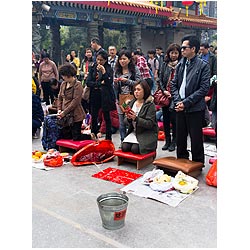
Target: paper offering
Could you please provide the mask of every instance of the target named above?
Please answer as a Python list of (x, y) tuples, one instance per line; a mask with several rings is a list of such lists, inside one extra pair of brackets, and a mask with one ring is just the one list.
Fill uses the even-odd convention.
[[(134, 181), (121, 189), (120, 190), (127, 193), (131, 193), (137, 196), (154, 199), (161, 202), (173, 207), (177, 206), (185, 199), (198, 189), (198, 181), (194, 178), (190, 176), (186, 175), (180, 171), (177, 174), (175, 178), (171, 177), (171, 182), (164, 181), (161, 183), (153, 182), (151, 181), (149, 185), (145, 185), (145, 175), (147, 178), (151, 174), (155, 175), (155, 172), (150, 171), (150, 173), (145, 173), (144, 176)], [(177, 182), (181, 187), (178, 191), (174, 186)], [(160, 177), (158, 174), (157, 179), (158, 177), (158, 181)], [(165, 177), (164, 179), (169, 179)], [(190, 180), (192, 182), (190, 185)], [(183, 191), (185, 192), (180, 192)]]

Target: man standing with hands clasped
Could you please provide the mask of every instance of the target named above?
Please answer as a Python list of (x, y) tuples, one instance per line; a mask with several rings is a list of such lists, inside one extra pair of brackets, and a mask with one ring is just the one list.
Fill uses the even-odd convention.
[(189, 36), (185, 36), (182, 40), (181, 52), (183, 57), (177, 66), (174, 78), (171, 82), (171, 92), (176, 113), (176, 132), (177, 136), (176, 140), (177, 146), (177, 158), (184, 158), (189, 159), (189, 153), (187, 149), (187, 140), (188, 134), (190, 135), (191, 145), (192, 161), (200, 162), (204, 163), (205, 158), (204, 155), (203, 138), (202, 127), (206, 105), (204, 97), (207, 95), (209, 89), (210, 77), (210, 68), (208, 63), (200, 59), (197, 54), (200, 48), (200, 42), (196, 36), (191, 35)]

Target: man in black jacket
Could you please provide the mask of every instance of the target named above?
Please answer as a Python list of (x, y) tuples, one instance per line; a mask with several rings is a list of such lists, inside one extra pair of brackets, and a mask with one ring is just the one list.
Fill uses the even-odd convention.
[(210, 83), (210, 71), (209, 64), (204, 61), (197, 56), (200, 47), (200, 43), (197, 37), (190, 35), (192, 36), (187, 36), (182, 39), (182, 45), (181, 49), (183, 57), (177, 66), (174, 78), (171, 82), (171, 92), (176, 113), (177, 153), (177, 158), (184, 158), (189, 159), (189, 153), (187, 149), (187, 140), (188, 134), (190, 135), (191, 143), (192, 160), (195, 161), (204, 163), (204, 158), (203, 136), (202, 129), (204, 116), (204, 112), (206, 107), (205, 98), (208, 92)]
[(210, 66), (210, 78), (217, 74), (217, 59), (215, 55), (210, 51), (209, 50), (209, 44), (207, 43), (202, 43), (200, 46), (200, 51), (201, 53), (199, 57), (204, 60), (208, 62)]

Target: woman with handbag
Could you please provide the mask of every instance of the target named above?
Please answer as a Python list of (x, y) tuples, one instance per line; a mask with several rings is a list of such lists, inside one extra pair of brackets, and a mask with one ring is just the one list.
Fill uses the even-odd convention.
[(61, 138), (65, 139), (82, 140), (90, 140), (93, 136), (81, 133), (81, 128), (83, 120), (86, 115), (82, 107), (81, 103), (83, 88), (80, 81), (77, 80), (76, 75), (76, 70), (74, 66), (70, 64), (63, 64), (59, 69), (59, 73), (63, 79), (58, 96), (57, 112), (58, 122), (61, 129)]
[(126, 133), (126, 128), (124, 122), (124, 111), (121, 105), (125, 102), (129, 103), (128, 102), (134, 98), (134, 97), (132, 93), (133, 86), (135, 82), (141, 79), (141, 74), (138, 68), (133, 61), (131, 52), (128, 50), (121, 50), (118, 54), (118, 58), (117, 62), (115, 66), (114, 79), (114, 86), (118, 94), (117, 96), (118, 100), (117, 111), (118, 109), (119, 121), (119, 127), (121, 143), (122, 143)]
[(103, 50), (98, 53), (97, 55), (95, 64), (90, 68), (88, 76), (86, 80), (86, 84), (90, 89), (90, 98), (89, 96), (90, 103), (91, 125), (91, 130), (97, 137), (98, 131), (98, 114), (101, 108), (104, 114), (104, 118), (106, 125), (106, 133), (105, 140), (112, 140), (111, 121), (110, 115), (110, 111), (111, 111), (116, 109), (115, 100), (115, 95), (113, 87), (113, 71), (108, 63), (108, 56), (107, 52)]
[[(167, 49), (166, 53), (165, 60), (162, 65), (161, 68), (159, 79), (159, 85), (160, 89), (164, 95), (168, 97), (170, 100), (169, 104), (166, 106), (162, 106), (163, 120), (164, 129), (165, 137), (165, 144), (162, 148), (162, 150), (165, 150), (174, 151), (176, 147), (176, 115), (174, 109), (171, 108), (171, 100), (170, 81), (173, 79), (176, 67), (178, 63), (181, 58), (181, 49), (179, 45), (175, 43), (171, 43)], [(170, 130), (171, 126), (169, 125), (172, 125), (172, 139), (171, 137)]]
[(93, 53), (90, 47), (85, 49), (85, 54), (84, 58), (81, 63), (80, 70), (80, 75), (79, 80), (81, 81), (84, 88), (84, 90), (82, 98), (82, 104), (83, 108), (86, 113), (89, 113), (90, 108), (89, 103), (89, 95), (90, 91), (88, 87), (86, 85), (86, 80), (89, 73), (90, 68), (94, 65)]
[(124, 121), (128, 126), (128, 131), (123, 141), (122, 146), (122, 151), (127, 152), (131, 152), (135, 154), (146, 154), (155, 151), (157, 147), (158, 137), (158, 127), (156, 119), (156, 108), (151, 95), (150, 87), (145, 79), (137, 82), (134, 86), (134, 94), (135, 98), (129, 103), (129, 108), (126, 112), (125, 120)]

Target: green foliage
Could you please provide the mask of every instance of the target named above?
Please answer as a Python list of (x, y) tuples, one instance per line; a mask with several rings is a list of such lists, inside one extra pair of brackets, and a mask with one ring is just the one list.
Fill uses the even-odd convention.
[(81, 54), (81, 49), (86, 47), (86, 39), (87, 35), (86, 32), (87, 32), (85, 27), (80, 27), (70, 26), (64, 27), (66, 26), (62, 26), (60, 30), (61, 36), (61, 48), (65, 53), (65, 55), (71, 51), (71, 50), (75, 50), (78, 54), (78, 50)]
[(211, 36), (210, 44), (212, 44), (215, 48), (217, 45), (217, 33)]
[[(64, 26), (60, 26), (60, 34), (61, 46), (62, 56), (65, 57), (71, 50), (75, 50), (77, 54), (79, 54), (81, 60), (84, 58), (85, 48), (91, 46), (87, 42), (87, 31), (86, 27)], [(127, 36), (125, 31), (113, 30), (104, 28), (104, 42), (103, 46), (107, 51), (109, 45), (115, 45), (118, 51), (124, 46), (127, 46)], [(46, 49), (50, 51), (52, 46), (51, 37), (51, 32), (48, 25), (40, 25), (41, 45), (41, 49)]]
[(118, 52), (122, 47), (123, 47), (127, 45), (127, 41), (126, 32), (122, 32), (117, 30), (113, 30), (107, 29), (104, 28), (104, 41), (103, 48), (108, 49), (109, 46), (112, 45), (116, 46)]
[(41, 40), (41, 50), (44, 49), (50, 50), (51, 46), (52, 42), (51, 44), (51, 33), (49, 28), (45, 28), (49, 26), (47, 26), (43, 24), (41, 24), (40, 27), (39, 32), (40, 30)]

